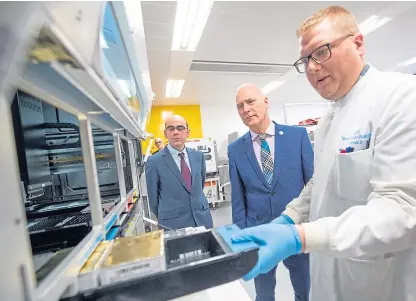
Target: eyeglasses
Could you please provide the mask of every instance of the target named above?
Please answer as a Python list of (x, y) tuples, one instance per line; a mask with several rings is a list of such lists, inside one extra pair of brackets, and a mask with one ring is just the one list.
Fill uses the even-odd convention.
[(349, 37), (355, 35), (352, 33), (349, 34), (341, 37), (331, 42), (321, 46), (314, 50), (309, 56), (303, 57), (298, 60), (294, 63), (294, 65), (299, 73), (304, 73), (308, 71), (309, 61), (312, 58), (313, 61), (318, 64), (321, 64), (327, 61), (331, 58), (332, 54), (331, 49), (335, 47), (337, 43), (341, 43), (342, 42)]
[(166, 129), (167, 130), (171, 132), (173, 132), (175, 129), (181, 132), (182, 131), (186, 130), (188, 128), (182, 125), (177, 125), (179, 126), (167, 126)]

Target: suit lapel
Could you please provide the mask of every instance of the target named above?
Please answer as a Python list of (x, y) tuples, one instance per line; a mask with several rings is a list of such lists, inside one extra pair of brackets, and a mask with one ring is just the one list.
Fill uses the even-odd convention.
[(179, 169), (174, 160), (172, 156), (167, 147), (166, 146), (163, 150), (162, 155), (163, 158), (168, 167), (170, 168), (173, 173), (181, 183), (188, 192), (190, 193), (189, 189), (186, 186), (182, 176)]
[(283, 150), (284, 136), (285, 134), (283, 130), (278, 124), (274, 123), (275, 125), (275, 136), (274, 143), (275, 141), (274, 150), (274, 169), (272, 182), (271, 187), (273, 190), (276, 185), (280, 171), (280, 169), (282, 164)]
[(244, 141), (245, 139), (245, 147), (246, 145), (245, 151), (248, 159), (254, 170), (259, 178), (266, 187), (269, 188), (269, 184), (266, 181), (263, 173), (258, 162), (254, 152), (252, 139), (251, 138), (250, 132), (248, 132), (245, 136)]

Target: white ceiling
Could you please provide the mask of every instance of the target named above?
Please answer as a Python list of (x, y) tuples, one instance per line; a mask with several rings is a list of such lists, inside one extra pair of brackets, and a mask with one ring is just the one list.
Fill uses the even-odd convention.
[[(188, 71), (191, 60), (279, 64), (292, 64), (297, 58), (299, 53), (298, 43), (295, 32), (302, 20), (320, 8), (335, 4), (344, 6), (354, 14), (360, 23), (372, 15), (392, 16), (394, 20), (366, 36), (366, 60), (380, 69), (393, 69), (399, 63), (416, 56), (416, 42), (413, 38), (416, 27), (416, 2), (293, 2), (271, 1), (215, 1), (211, 13), (197, 50), (190, 58), (182, 58), (170, 50), (176, 6), (176, 1), (142, 1), (142, 8), (152, 87), (156, 94), (154, 105), (191, 104), (219, 104), (225, 101), (234, 101), (236, 87), (248, 81), (264, 86), (271, 81), (284, 79), (286, 83), (268, 95), (270, 100), (281, 103), (322, 101), (318, 94), (311, 88), (304, 77), (299, 75), (293, 69), (282, 75), (277, 74), (204, 72)], [(179, 69), (186, 74), (184, 88), (180, 98), (168, 99), (164, 97), (166, 80)], [(399, 70), (409, 73), (416, 73), (416, 65)]]

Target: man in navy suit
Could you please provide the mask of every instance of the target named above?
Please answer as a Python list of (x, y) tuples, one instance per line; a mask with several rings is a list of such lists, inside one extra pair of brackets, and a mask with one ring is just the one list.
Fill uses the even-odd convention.
[[(271, 121), (268, 115), (268, 99), (255, 84), (245, 84), (238, 89), (236, 97), (236, 104), (238, 112), (245, 125), (249, 127), (250, 131), (229, 145), (228, 150), (230, 176), (232, 196), (232, 214), (233, 222), (241, 228), (245, 228), (267, 223), (280, 216), (288, 203), (298, 196), (313, 174), (313, 151), (306, 130), (301, 127), (281, 125)], [(309, 258), (307, 254), (301, 254), (290, 257), (283, 262), (289, 271), (296, 301), (304, 301), (308, 300), (310, 282), (309, 273)], [(257, 297), (256, 301), (275, 301), (276, 267), (268, 273), (259, 276), (254, 279)]]
[(169, 142), (167, 146), (154, 155), (149, 157), (146, 166), (146, 178), (150, 208), (151, 212), (157, 217), (160, 224), (173, 229), (178, 229), (188, 227), (204, 226), (208, 229), (213, 227), (213, 222), (208, 202), (203, 192), (203, 188), (205, 183), (205, 173), (206, 167), (203, 153), (189, 148), (184, 147), (189, 134), (188, 122), (181, 116), (177, 115), (173, 115), (166, 120), (164, 133)]

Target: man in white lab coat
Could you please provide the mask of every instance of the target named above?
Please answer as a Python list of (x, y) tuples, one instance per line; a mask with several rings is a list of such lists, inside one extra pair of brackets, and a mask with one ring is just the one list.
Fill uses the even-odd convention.
[(322, 97), (331, 101), (331, 109), (319, 123), (315, 138), (315, 174), (299, 197), (290, 202), (281, 216), (269, 224), (242, 230), (234, 235), (234, 242), (255, 241), (260, 247), (258, 264), (244, 279), (248, 279), (267, 272), (286, 257), (302, 252), (311, 253), (311, 301), (416, 301), (416, 76), (384, 72), (366, 64), (364, 60), (364, 39), (352, 15), (341, 7), (330, 7), (319, 11), (304, 21), (298, 31), (301, 50), (299, 60), (294, 64), (300, 73), (305, 72), (309, 82)]

